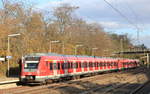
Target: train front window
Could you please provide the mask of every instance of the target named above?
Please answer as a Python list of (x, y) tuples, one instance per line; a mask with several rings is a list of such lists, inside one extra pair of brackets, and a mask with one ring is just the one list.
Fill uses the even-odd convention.
[(23, 68), (28, 69), (37, 69), (38, 65), (38, 63), (33, 62), (31, 63), (25, 63), (25, 67)]

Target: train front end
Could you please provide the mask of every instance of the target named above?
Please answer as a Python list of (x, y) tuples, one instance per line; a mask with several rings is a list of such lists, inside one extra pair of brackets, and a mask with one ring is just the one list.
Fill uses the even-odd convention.
[(43, 81), (43, 80), (39, 78), (39, 74), (40, 76), (39, 71), (40, 57), (38, 56), (26, 56), (22, 58), (21, 67), (20, 82), (23, 83), (38, 83)]

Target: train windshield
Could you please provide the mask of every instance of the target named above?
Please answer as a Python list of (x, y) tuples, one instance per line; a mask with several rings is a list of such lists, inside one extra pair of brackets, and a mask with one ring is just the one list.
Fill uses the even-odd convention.
[(38, 68), (39, 60), (40, 62), (40, 57), (30, 56), (26, 56), (28, 57), (25, 57), (24, 61), (25, 59), (24, 68), (25, 69), (37, 69)]
[(38, 67), (38, 62), (37, 61), (33, 62), (34, 61), (30, 62), (28, 61), (27, 63), (26, 61), (24, 68), (27, 69), (37, 69)]

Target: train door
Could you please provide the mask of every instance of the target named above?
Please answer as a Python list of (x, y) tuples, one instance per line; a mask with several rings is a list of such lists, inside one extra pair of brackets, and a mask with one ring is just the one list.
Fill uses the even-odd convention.
[(123, 67), (123, 60), (119, 60), (118, 63), (118, 69), (122, 69)]
[(64, 62), (65, 61), (60, 61), (60, 74), (64, 74), (64, 68), (65, 70)]
[(56, 66), (57, 64), (57, 74), (60, 75), (61, 74), (60, 69), (61, 65), (60, 67), (61, 64), (60, 61), (57, 61)]
[(95, 61), (95, 70), (98, 70), (99, 66), (98, 68), (98, 63), (99, 62)]
[(78, 61), (76, 63), (76, 72), (81, 72), (81, 63), (82, 62)]
[(84, 66), (84, 72), (88, 71), (87, 70), (87, 62), (85, 61), (83, 62)]
[(50, 75), (54, 75), (54, 71), (53, 73), (54, 69), (54, 68), (53, 64), (54, 66), (53, 61), (49, 61), (47, 62), (49, 66), (49, 73)]
[(68, 73), (72, 73), (73, 71), (73, 62), (71, 61), (69, 61), (67, 62), (68, 66)]
[(114, 61), (110, 61), (110, 69), (114, 69)]
[(82, 59), (81, 64), (81, 72), (84, 72), (84, 61)]
[(118, 61), (115, 61), (114, 64), (115, 69), (118, 69)]
[(89, 70), (92, 71), (93, 69), (93, 62), (91, 60), (89, 63)]
[(108, 62), (104, 61), (103, 63), (104, 67), (103, 65), (104, 70), (106, 70), (107, 64), (106, 63)]
[(103, 66), (102, 61), (99, 61), (99, 66), (101, 71), (103, 68)]
[(57, 60), (53, 61), (53, 75), (56, 76), (57, 76)]
[(106, 63), (107, 66), (107, 69), (110, 69), (110, 61), (107, 61), (107, 65)]

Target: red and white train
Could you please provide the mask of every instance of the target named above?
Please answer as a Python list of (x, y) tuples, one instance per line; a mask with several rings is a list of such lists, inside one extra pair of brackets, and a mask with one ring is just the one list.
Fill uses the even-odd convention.
[(46, 83), (47, 81), (51, 81), (55, 80), (64, 79), (70, 77), (77, 77), (85, 75), (94, 73), (98, 73), (106, 71), (122, 70), (123, 69), (134, 68), (139, 66), (139, 60), (135, 59), (131, 59), (113, 58), (96, 57), (92, 56), (85, 56), (67, 55), (61, 55), (49, 53), (46, 54), (42, 53), (37, 53), (33, 54), (27, 55), (22, 58), (22, 62), (20, 64), (21, 69), (20, 82), (25, 83), (35, 82), (39, 82)]

